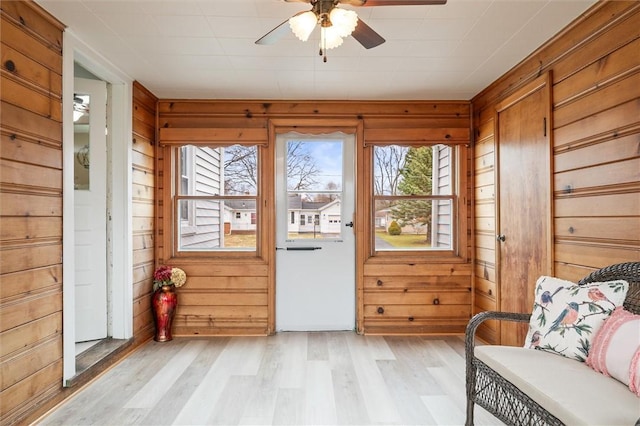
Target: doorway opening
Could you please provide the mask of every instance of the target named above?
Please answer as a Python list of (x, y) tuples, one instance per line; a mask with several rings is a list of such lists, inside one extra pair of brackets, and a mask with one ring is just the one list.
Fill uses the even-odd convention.
[(123, 350), (130, 344), (133, 333), (133, 290), (130, 205), (131, 193), (131, 122), (132, 82), (70, 33), (65, 33), (63, 60), (63, 203), (64, 207), (63, 218), (63, 386), (72, 386), (85, 380), (108, 364), (110, 355)]

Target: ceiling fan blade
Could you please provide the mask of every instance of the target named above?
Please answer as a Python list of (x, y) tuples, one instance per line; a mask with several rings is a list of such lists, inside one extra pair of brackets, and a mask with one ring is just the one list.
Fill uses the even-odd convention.
[(262, 37), (254, 42), (255, 44), (262, 45), (267, 45), (274, 44), (289, 32), (290, 28), (288, 24), (288, 19), (277, 26)]
[(344, 4), (348, 4), (352, 6), (365, 6), (369, 7), (378, 6), (390, 6), (413, 5), (441, 5), (446, 4), (447, 0), (340, 0), (340, 3)]
[(364, 47), (367, 49), (370, 49), (379, 45), (387, 41), (359, 18), (358, 19), (358, 23), (355, 29), (351, 35)]

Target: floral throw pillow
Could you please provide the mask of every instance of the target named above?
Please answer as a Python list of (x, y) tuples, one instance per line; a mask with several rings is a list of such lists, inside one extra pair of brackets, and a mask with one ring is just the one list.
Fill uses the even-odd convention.
[(597, 283), (580, 286), (574, 283), (552, 277), (542, 276), (536, 282), (534, 305), (525, 343), (525, 347), (547, 351), (584, 362), (587, 358), (593, 337), (617, 306), (621, 306), (625, 298), (628, 288), (628, 282), (621, 280)]

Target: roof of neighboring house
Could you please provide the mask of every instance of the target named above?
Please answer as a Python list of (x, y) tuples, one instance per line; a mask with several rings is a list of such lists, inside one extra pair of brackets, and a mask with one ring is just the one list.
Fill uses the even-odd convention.
[(256, 200), (224, 200), (225, 208), (233, 210), (247, 210), (256, 211)]
[(295, 195), (289, 195), (288, 200), (288, 210), (321, 210), (325, 207), (339, 200), (335, 200), (328, 202), (323, 201), (317, 202), (307, 201), (303, 200), (301, 194)]
[(335, 199), (335, 200), (328, 202), (330, 203), (325, 203), (324, 205), (320, 207), (320, 210), (325, 210), (337, 204), (338, 206), (340, 203), (340, 199)]
[[(288, 210), (311, 210), (318, 211), (328, 207), (340, 201), (341, 200), (335, 200), (328, 202), (323, 201), (319, 202), (304, 201), (301, 195), (289, 195), (288, 200)], [(230, 200), (224, 200), (225, 208), (231, 210), (247, 210), (256, 211), (256, 201), (244, 199), (240, 200)]]

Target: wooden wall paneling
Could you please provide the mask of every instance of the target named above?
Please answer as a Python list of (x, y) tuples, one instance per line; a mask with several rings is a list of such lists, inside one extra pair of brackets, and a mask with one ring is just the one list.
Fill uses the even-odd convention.
[[(24, 31), (29, 33), (33, 37), (41, 40), (44, 45), (49, 46), (60, 51), (62, 50), (62, 33), (63, 25), (57, 19), (40, 9), (34, 7), (30, 2), (20, 1), (3, 1), (2, 6), (2, 11), (5, 16), (9, 17), (21, 27)], [(48, 65), (50, 63), (55, 65), (54, 69), (60, 69), (58, 61), (62, 59), (54, 58), (53, 62), (45, 61)]]
[(159, 128), (159, 140), (160, 144), (208, 143), (212, 144), (230, 141), (252, 143), (261, 143), (267, 140), (267, 130), (260, 128), (255, 129), (251, 128), (219, 128), (215, 129), (207, 128)]
[(347, 117), (351, 118), (380, 117), (386, 118), (394, 116), (399, 118), (417, 116), (432, 117), (445, 116), (452, 117), (459, 116), (463, 117), (469, 115), (470, 107), (467, 101), (404, 101), (400, 102), (378, 101), (311, 101), (307, 100), (291, 101), (277, 101), (233, 100), (212, 102), (208, 100), (178, 100), (167, 99), (159, 101), (158, 111), (162, 127), (172, 127), (165, 125), (172, 115), (184, 116), (186, 114), (202, 117), (204, 123), (215, 117), (237, 118), (242, 117), (250, 118), (257, 117), (280, 118), (319, 118), (330, 117), (343, 119)]
[(556, 218), (579, 217), (614, 217), (618, 215), (622, 217), (632, 217), (640, 211), (640, 198), (634, 193), (630, 191), (629, 192), (604, 194), (592, 194), (581, 196), (573, 196), (570, 194), (558, 194), (556, 197)]
[(155, 268), (155, 222), (156, 170), (155, 166), (156, 150), (156, 108), (157, 98), (138, 82), (134, 82), (133, 89), (133, 119), (132, 150), (131, 154), (132, 162), (132, 190), (133, 198), (132, 202), (133, 262), (133, 297), (134, 335), (140, 340), (150, 337), (153, 332), (153, 324), (150, 303), (152, 288), (153, 273)]
[(624, 78), (610, 84), (599, 87), (598, 90), (591, 91), (569, 103), (565, 103), (560, 106), (556, 105), (554, 115), (554, 126), (559, 127), (596, 114), (600, 112), (626, 102), (636, 100), (640, 97), (640, 88), (637, 84), (639, 79), (640, 67), (636, 72), (628, 75)]
[[(3, 2), (3, 12), (0, 30), (2, 42), (16, 51), (41, 64), (60, 75), (62, 70), (62, 49), (61, 36), (62, 32), (60, 31), (56, 40), (48, 40), (26, 25), (21, 22), (21, 17), (11, 16), (5, 12), (4, 6), (5, 2)], [(61, 86), (51, 92), (61, 95)], [(20, 69), (16, 68), (13, 72), (20, 75)], [(2, 67), (7, 67), (4, 63)]]
[(33, 164), (42, 166), (53, 169), (62, 169), (62, 164), (61, 151), (59, 146), (49, 146), (41, 140), (19, 136), (9, 132), (3, 131), (0, 137), (0, 157), (6, 159), (16, 162)]
[(62, 25), (29, 2), (2, 2), (0, 17), (1, 58), (0, 79), (0, 99), (2, 111), (0, 122), (0, 295), (0, 424), (12, 424), (25, 418), (28, 414), (60, 393), (62, 381), (62, 136), (61, 116)]
[(32, 411), (38, 407), (33, 405), (35, 400), (41, 403), (53, 399), (56, 395), (60, 393), (61, 387), (62, 360), (61, 358), (41, 369), (37, 370), (27, 378), (0, 392), (0, 412), (4, 414), (6, 424), (18, 423), (21, 419), (25, 417)]
[(558, 81), (557, 76), (554, 88), (554, 102), (556, 106), (560, 106), (578, 97), (596, 90), (602, 86), (617, 81), (631, 73), (637, 72), (640, 63), (640, 59), (637, 54), (640, 47), (640, 38), (637, 38), (618, 49), (614, 50), (565, 79)]
[(22, 381), (28, 377), (30, 369), (40, 370), (62, 358), (62, 342), (59, 336), (54, 335), (46, 339), (37, 345), (28, 349), (22, 357), (11, 358), (0, 366), (0, 389), (4, 390)]
[(355, 213), (356, 255), (356, 333), (365, 333), (364, 314), (365, 273), (363, 269), (366, 261), (370, 254), (369, 227), (365, 225), (372, 216), (372, 212), (373, 208), (372, 203), (368, 202), (369, 196), (366, 192), (368, 188), (373, 187), (372, 158), (373, 154), (372, 149), (365, 149), (364, 126), (360, 123), (358, 130), (356, 141), (357, 145), (356, 150), (356, 170), (361, 172), (355, 174), (356, 204), (357, 208)]
[(616, 186), (621, 187), (636, 186), (640, 176), (640, 158), (637, 157), (621, 161), (616, 162), (616, 167), (611, 167), (611, 164), (599, 164), (592, 167), (579, 169), (557, 173), (555, 177), (554, 190), (558, 193), (580, 193), (594, 190), (593, 188), (605, 186)]
[[(592, 166), (596, 161), (599, 164), (608, 162), (625, 160), (633, 158), (637, 153), (637, 146), (639, 138), (638, 132), (622, 135), (614, 138), (605, 137), (594, 140), (590, 140), (585, 143), (576, 143), (560, 147), (556, 147), (555, 152), (555, 161), (554, 161), (556, 172), (563, 172), (575, 169)], [(581, 153), (581, 155), (574, 155), (577, 153)]]
[(46, 92), (50, 92), (61, 97), (60, 89), (62, 85), (61, 81), (62, 77), (59, 73), (54, 72), (31, 57), (26, 56), (5, 43), (1, 43), (2, 50), (0, 54), (2, 66), (8, 76), (13, 74), (19, 75), (21, 79)]
[(62, 141), (62, 133), (60, 127), (60, 123), (30, 111), (20, 108), (2, 100), (0, 106), (2, 113), (2, 129), (9, 137), (24, 138), (24, 140), (36, 141), (45, 145), (57, 146), (61, 147)]
[[(616, 51), (624, 48), (627, 44), (636, 40), (640, 37), (640, 30), (635, 26), (640, 12), (635, 4), (634, 7), (628, 9), (616, 19), (599, 28), (591, 34), (586, 34), (583, 40), (559, 58), (553, 65), (554, 83), (559, 82), (582, 71), (588, 65), (600, 62), (600, 66)], [(599, 77), (592, 75), (588, 77), (593, 82), (597, 82)], [(619, 65), (627, 70), (633, 67), (631, 63), (627, 65)], [(613, 55), (613, 60), (619, 60), (619, 55)], [(629, 4), (631, 2), (620, 2)]]
[(236, 116), (232, 115), (226, 116), (221, 114), (209, 116), (205, 122), (201, 114), (187, 113), (183, 114), (175, 113), (171, 114), (164, 114), (158, 124), (159, 129), (166, 129), (170, 128), (183, 129), (196, 129), (200, 126), (205, 126), (205, 128), (226, 129), (230, 128), (261, 129), (259, 128), (268, 129), (270, 121), (268, 117), (258, 117), (251, 115)]
[(57, 335), (58, 339), (62, 331), (62, 312), (57, 312), (51, 315), (46, 316), (23, 325), (15, 327), (0, 334), (2, 341), (0, 348), (0, 358), (8, 357), (15, 353), (38, 344)]
[(44, 290), (48, 290), (52, 287), (60, 287), (62, 282), (62, 268), (60, 264), (52, 265), (4, 274), (2, 277), (2, 284), (0, 287), (0, 300), (9, 300), (9, 298), (19, 297), (24, 294), (31, 293), (36, 293)]
[(637, 111), (638, 107), (638, 100), (634, 99), (609, 109), (574, 122), (565, 126), (554, 129), (554, 133), (555, 137), (554, 142), (556, 147), (563, 146), (578, 142), (585, 143), (589, 141), (601, 140), (604, 138), (614, 138), (622, 134), (632, 134), (637, 133), (639, 128)]

